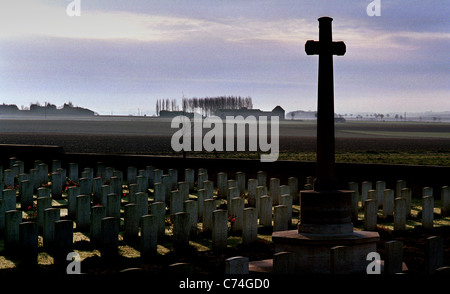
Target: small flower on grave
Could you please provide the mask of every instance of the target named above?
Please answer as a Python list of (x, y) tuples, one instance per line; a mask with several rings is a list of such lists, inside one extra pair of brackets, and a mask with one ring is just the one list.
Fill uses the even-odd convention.
[(30, 204), (27, 208), (27, 210), (31, 210), (32, 208), (32, 206)]

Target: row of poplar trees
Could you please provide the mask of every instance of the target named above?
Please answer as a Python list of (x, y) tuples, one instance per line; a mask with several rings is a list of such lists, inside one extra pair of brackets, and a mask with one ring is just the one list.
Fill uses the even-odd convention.
[(201, 110), (201, 114), (207, 116), (214, 115), (216, 110), (221, 109), (239, 109), (244, 107), (248, 109), (253, 109), (252, 97), (230, 96), (218, 96), (220, 97), (190, 98), (182, 98), (181, 105), (181, 109), (178, 104), (176, 99), (158, 99), (156, 102), (156, 113), (159, 117), (161, 110), (172, 111), (195, 112), (195, 111), (200, 112)]

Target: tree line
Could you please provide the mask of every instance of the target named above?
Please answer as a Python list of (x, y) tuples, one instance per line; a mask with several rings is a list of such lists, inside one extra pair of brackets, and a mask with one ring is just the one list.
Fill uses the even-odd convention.
[(176, 99), (158, 99), (156, 102), (156, 114), (159, 115), (161, 111), (177, 111), (190, 112), (201, 111), (201, 114), (206, 116), (213, 115), (219, 109), (239, 109), (244, 107), (249, 109), (253, 108), (252, 97), (230, 96), (218, 96), (220, 97), (190, 98), (182, 98), (181, 107), (178, 104)]

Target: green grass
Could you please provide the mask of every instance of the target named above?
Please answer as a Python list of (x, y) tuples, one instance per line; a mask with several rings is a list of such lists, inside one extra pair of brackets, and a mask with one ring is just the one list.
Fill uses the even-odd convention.
[[(363, 163), (386, 164), (422, 165), (450, 166), (450, 151), (413, 151), (409, 152), (383, 151), (362, 151), (360, 152), (337, 152), (335, 156), (336, 162), (349, 163)], [(202, 152), (195, 152), (187, 155), (187, 157), (218, 158), (251, 159), (260, 160), (260, 154), (256, 152), (218, 152), (214, 153)], [(280, 152), (278, 160), (309, 161), (316, 161), (316, 152)]]
[(349, 130), (345, 130), (346, 133), (361, 134), (379, 136), (410, 138), (446, 138), (446, 139), (450, 138), (450, 133), (444, 132), (415, 132), (401, 131), (403, 132), (395, 131), (369, 131)]

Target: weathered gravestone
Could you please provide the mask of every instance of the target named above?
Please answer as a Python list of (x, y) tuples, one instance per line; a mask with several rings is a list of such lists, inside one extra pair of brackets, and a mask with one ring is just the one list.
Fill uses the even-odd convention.
[(317, 273), (330, 273), (330, 248), (339, 245), (347, 246), (349, 250), (349, 261), (352, 266), (350, 272), (364, 273), (368, 264), (366, 257), (368, 253), (376, 251), (376, 243), (379, 239), (378, 233), (365, 231), (353, 231), (351, 199), (352, 192), (339, 190), (340, 185), (335, 175), (335, 144), (333, 66), (333, 55), (345, 55), (346, 47), (343, 42), (332, 42), (332, 17), (320, 17), (319, 22), (319, 41), (306, 41), (305, 48), (307, 55), (319, 55), (317, 129), (317, 150), (316, 177), (314, 181), (314, 190), (301, 191), (301, 208), (300, 223), (297, 230), (274, 232), (272, 236), (276, 252), (286, 251), (295, 253), (296, 272)]
[(179, 251), (183, 251), (187, 249), (189, 245), (190, 225), (189, 219), (190, 217), (189, 213), (183, 212), (178, 212), (174, 214), (173, 229), (173, 245), (175, 249)]
[(106, 217), (106, 209), (105, 207), (100, 205), (96, 205), (91, 208), (90, 219), (90, 241), (93, 245), (98, 247), (101, 245), (102, 237), (102, 219)]
[(7, 254), (15, 254), (19, 248), (20, 241), (19, 234), (19, 225), (22, 221), (22, 212), (17, 210), (10, 210), (5, 213), (5, 231), (4, 244), (4, 248)]
[(237, 257), (232, 257), (225, 260), (225, 274), (248, 274), (249, 272), (249, 259), (248, 257), (236, 256)]
[(55, 242), (55, 222), (60, 220), (60, 209), (56, 208), (47, 208), (44, 212), (44, 216), (43, 237), (43, 242), (46, 249), (52, 251), (54, 250)]
[(433, 273), (439, 268), (443, 266), (444, 243), (443, 237), (438, 236), (431, 236), (426, 239), (425, 262), (425, 272), (429, 274)]
[(150, 207), (151, 215), (155, 216), (155, 221), (157, 225), (157, 234), (158, 238), (160, 238), (164, 237), (165, 233), (165, 222), (166, 204), (163, 202), (153, 202)]
[(217, 251), (225, 250), (227, 246), (228, 229), (227, 218), (227, 210), (218, 210), (213, 211), (212, 222), (212, 250)]
[(102, 239), (101, 242), (101, 257), (105, 260), (113, 260), (118, 257), (118, 249), (119, 239), (118, 241), (120, 220), (114, 217), (106, 217), (102, 219), (101, 224)]
[(141, 225), (140, 248), (141, 259), (142, 258), (146, 260), (153, 256), (155, 256), (157, 251), (157, 247), (158, 227), (157, 217), (153, 215), (145, 215), (141, 217), (140, 223)]
[(450, 214), (450, 186), (443, 186), (441, 189), (441, 215), (444, 216), (449, 216)]
[(19, 224), (19, 232), (20, 254), (23, 267), (24, 266), (33, 266), (37, 265), (38, 249), (38, 228), (37, 223), (33, 222), (23, 222)]
[(55, 242), (54, 263), (57, 265), (64, 266), (66, 262), (66, 258), (68, 253), (73, 252), (73, 225), (72, 221), (68, 220), (60, 220), (55, 222)]

